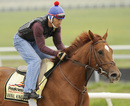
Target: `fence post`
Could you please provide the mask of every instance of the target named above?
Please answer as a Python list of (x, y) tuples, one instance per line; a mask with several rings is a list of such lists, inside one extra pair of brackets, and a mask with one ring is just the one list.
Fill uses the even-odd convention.
[(113, 105), (110, 98), (106, 98), (106, 99), (108, 106), (113, 106)]
[(94, 74), (95, 82), (99, 82), (100, 78), (99, 73), (98, 75), (97, 71), (94, 71)]

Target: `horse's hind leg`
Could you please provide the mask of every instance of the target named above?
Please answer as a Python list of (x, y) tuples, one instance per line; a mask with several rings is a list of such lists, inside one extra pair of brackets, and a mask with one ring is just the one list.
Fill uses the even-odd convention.
[[(11, 74), (12, 73), (16, 70), (13, 68), (4, 67), (0, 67), (0, 106), (2, 106), (2, 105), (4, 101), (4, 90), (5, 90), (4, 86), (5, 86), (7, 80)], [(8, 106), (7, 104), (6, 106)], [(11, 106), (10, 104), (9, 106)]]

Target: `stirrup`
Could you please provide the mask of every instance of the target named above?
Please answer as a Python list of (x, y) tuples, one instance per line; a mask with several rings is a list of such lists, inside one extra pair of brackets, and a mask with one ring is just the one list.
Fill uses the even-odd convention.
[(24, 93), (23, 99), (30, 99), (30, 98), (38, 100), (44, 97), (35, 93), (37, 92), (32, 91), (31, 93), (25, 92)]

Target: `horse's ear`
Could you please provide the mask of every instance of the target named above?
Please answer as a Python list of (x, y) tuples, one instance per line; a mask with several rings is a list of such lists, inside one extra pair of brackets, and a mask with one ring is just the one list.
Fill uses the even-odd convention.
[(108, 35), (108, 28), (106, 32), (103, 37), (105, 39), (105, 41)]
[(92, 40), (96, 37), (95, 36), (90, 30), (88, 31), (89, 35), (89, 39)]

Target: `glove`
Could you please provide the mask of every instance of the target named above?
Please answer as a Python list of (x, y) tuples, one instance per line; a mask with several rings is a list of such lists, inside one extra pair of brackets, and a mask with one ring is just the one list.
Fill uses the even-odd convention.
[(63, 61), (67, 59), (68, 55), (64, 52), (59, 52), (57, 55), (58, 58)]

